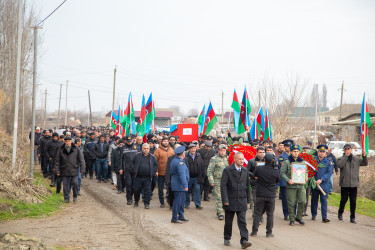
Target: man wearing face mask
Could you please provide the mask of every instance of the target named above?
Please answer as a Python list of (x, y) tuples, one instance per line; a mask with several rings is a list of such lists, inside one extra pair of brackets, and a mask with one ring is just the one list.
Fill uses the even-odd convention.
[(341, 188), (341, 197), (339, 210), (338, 215), (339, 220), (343, 220), (343, 216), (345, 205), (349, 197), (350, 200), (350, 223), (356, 223), (355, 216), (356, 203), (357, 195), (357, 188), (359, 185), (359, 166), (368, 166), (368, 161), (366, 152), (363, 148), (362, 156), (362, 160), (358, 158), (352, 154), (352, 148), (350, 144), (344, 144), (344, 155), (338, 159), (337, 164), (340, 171), (340, 180), (339, 184)]

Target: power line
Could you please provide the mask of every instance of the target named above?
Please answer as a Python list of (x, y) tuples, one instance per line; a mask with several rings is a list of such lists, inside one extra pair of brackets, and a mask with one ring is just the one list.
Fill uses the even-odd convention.
[(58, 10), (56, 9), (58, 9), (68, 0), (65, 0), (56, 8), (45, 18), (36, 25), (36, 28), (38, 26), (46, 20), (56, 11)]

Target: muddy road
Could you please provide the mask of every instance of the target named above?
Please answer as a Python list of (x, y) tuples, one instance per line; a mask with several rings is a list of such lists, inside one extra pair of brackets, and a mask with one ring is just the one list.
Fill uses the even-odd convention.
[[(103, 183), (98, 184), (95, 180), (83, 179), (81, 190), (82, 196), (78, 197), (78, 204), (72, 204), (54, 216), (38, 219), (25, 219), (0, 223), (0, 233), (21, 233), (40, 238), (49, 246), (60, 246), (68, 248), (99, 249), (230, 249), (223, 245), (223, 231), (224, 221), (217, 221), (213, 198), (208, 202), (202, 201), (203, 210), (196, 210), (194, 206), (185, 210), (186, 218), (190, 219), (189, 223), (179, 224), (171, 224), (171, 211), (167, 208), (160, 208), (156, 188), (149, 210), (144, 209), (142, 204), (137, 208), (126, 204), (125, 194), (118, 194), (112, 189), (112, 185)], [(374, 249), (375, 243), (375, 219), (359, 215), (357, 217), (358, 224), (352, 224), (348, 222), (349, 216), (347, 211), (344, 215), (344, 221), (338, 221), (337, 216), (337, 208), (329, 207), (329, 218), (331, 222), (327, 224), (322, 223), (319, 214), (316, 221), (312, 221), (310, 217), (303, 217), (307, 225), (290, 227), (287, 221), (284, 221), (281, 209), (281, 201), (277, 199), (275, 212), (274, 229), (275, 238), (265, 238), (265, 222), (261, 225), (257, 237), (248, 237), (253, 244), (252, 248), (261, 249), (314, 249), (318, 248), (331, 249)], [(232, 242), (232, 248), (240, 248), (238, 227), (234, 221)], [(247, 215), (248, 229), (251, 233), (252, 218), (250, 209)]]

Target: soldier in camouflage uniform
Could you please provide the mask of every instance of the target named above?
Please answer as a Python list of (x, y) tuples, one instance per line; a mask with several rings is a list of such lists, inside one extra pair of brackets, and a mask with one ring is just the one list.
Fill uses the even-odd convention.
[(228, 166), (229, 166), (228, 157), (226, 153), (227, 149), (227, 145), (223, 144), (221, 144), (218, 148), (218, 154), (211, 158), (207, 171), (207, 174), (210, 185), (213, 186), (213, 191), (216, 201), (216, 205), (217, 215), (219, 220), (223, 220), (224, 218), (223, 208), (221, 196), (221, 192), (220, 187), (222, 174), (224, 169)]

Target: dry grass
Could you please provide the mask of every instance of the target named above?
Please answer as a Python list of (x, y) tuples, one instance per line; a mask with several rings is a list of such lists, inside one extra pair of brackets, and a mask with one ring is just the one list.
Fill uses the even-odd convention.
[(16, 200), (27, 203), (41, 203), (50, 192), (45, 186), (40, 183), (35, 183), (30, 177), (29, 156), (30, 158), (29, 149), (29, 145), (20, 140), (18, 141), (17, 158), (16, 165), (14, 169), (11, 167), (12, 155), (12, 138), (0, 129), (0, 199)]

